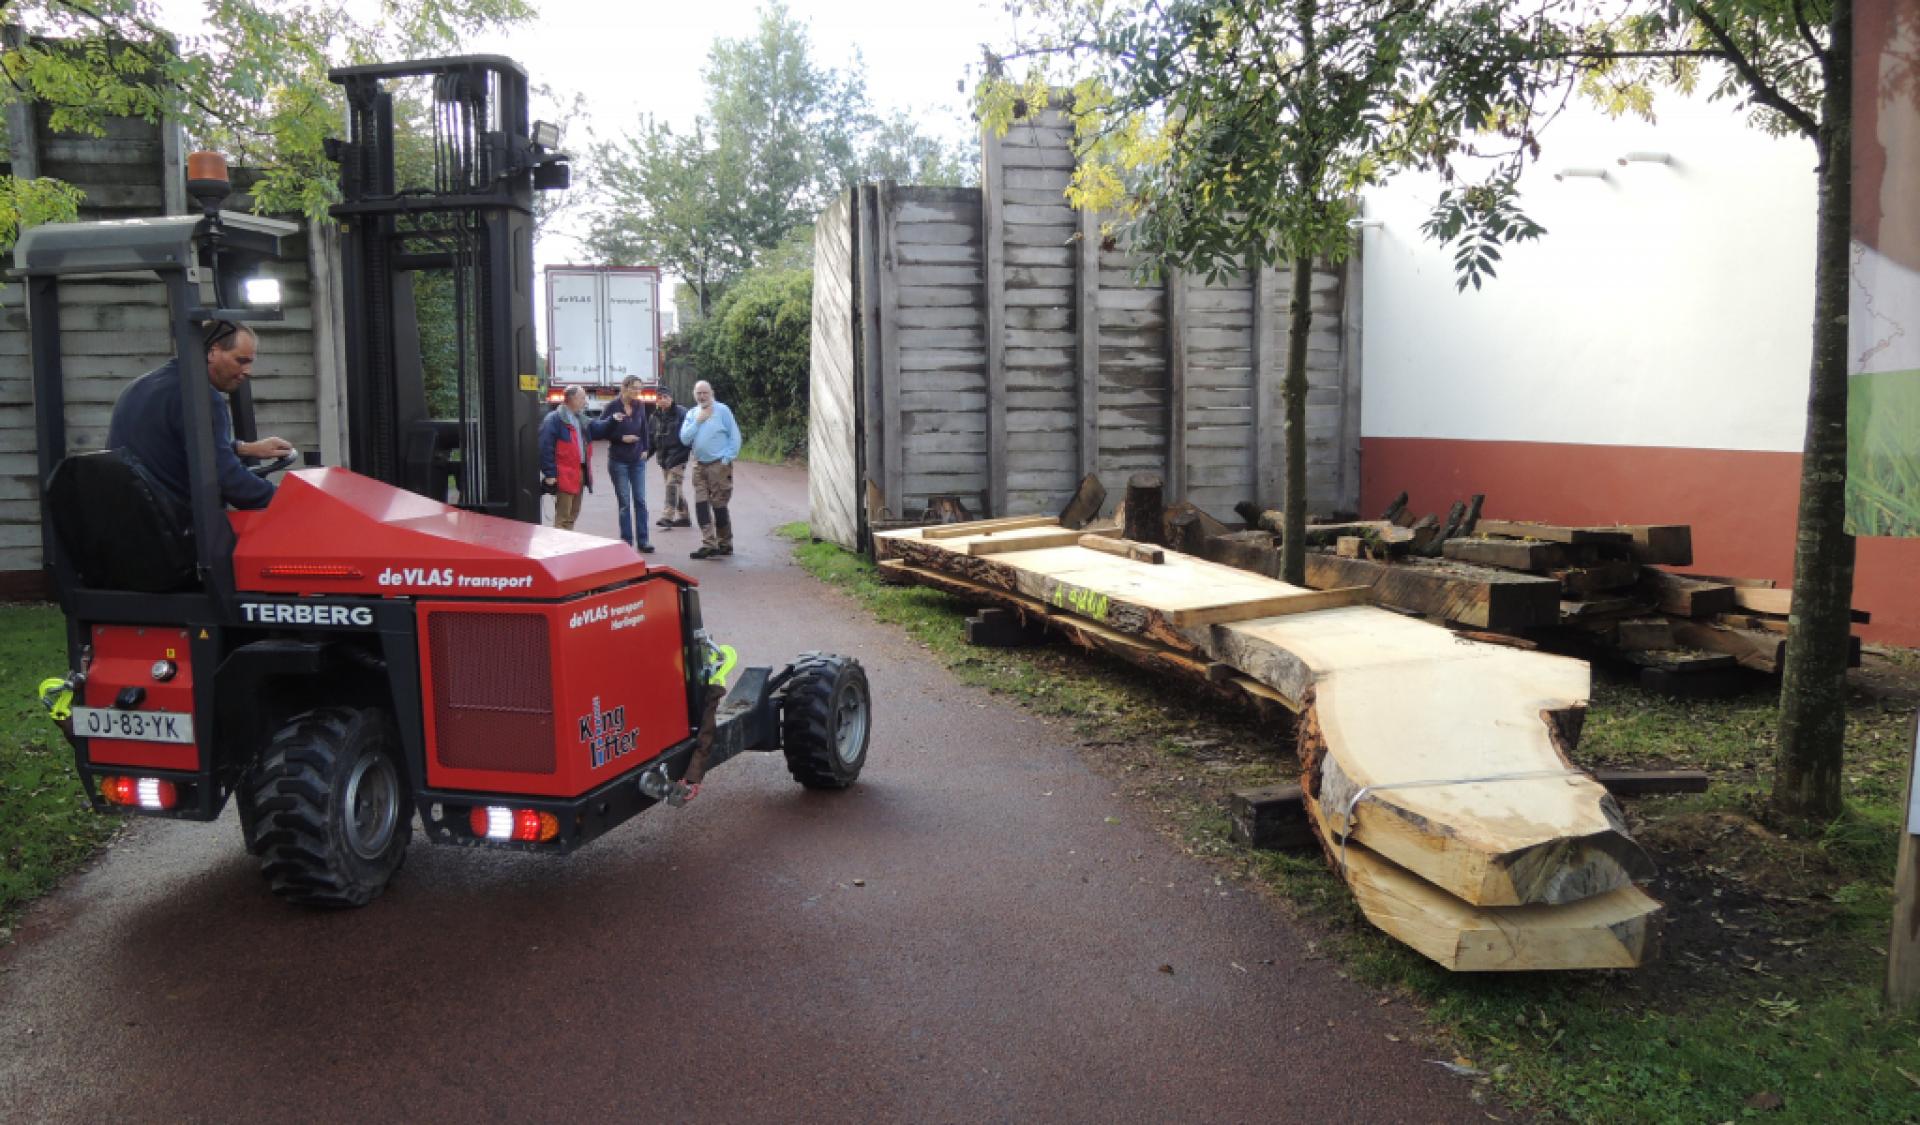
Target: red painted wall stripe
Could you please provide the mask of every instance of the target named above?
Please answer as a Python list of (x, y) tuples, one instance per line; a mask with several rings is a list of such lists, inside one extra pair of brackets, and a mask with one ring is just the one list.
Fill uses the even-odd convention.
[[(1485, 492), (1484, 516), (1568, 524), (1681, 523), (1691, 524), (1695, 559), (1692, 572), (1773, 579), (1783, 586), (1791, 582), (1801, 460), (1797, 453), (1410, 438), (1365, 438), (1362, 442), (1362, 515), (1376, 515), (1404, 488), (1414, 512), (1443, 514), (1454, 500)], [(1920, 646), (1920, 539), (1859, 539), (1853, 605), (1872, 614), (1873, 623), (1857, 630), (1869, 642)]]

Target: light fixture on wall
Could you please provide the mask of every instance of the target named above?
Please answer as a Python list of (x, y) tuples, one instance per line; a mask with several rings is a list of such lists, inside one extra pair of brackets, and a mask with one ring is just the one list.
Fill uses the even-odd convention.
[(1617, 159), (1617, 164), (1623, 167), (1631, 163), (1653, 163), (1670, 165), (1674, 162), (1671, 153), (1652, 151), (1631, 151)]
[(1346, 225), (1348, 229), (1356, 232), (1371, 228), (1383, 228), (1384, 220), (1376, 218), (1369, 219), (1363, 218), (1348, 219)]
[(1585, 167), (1567, 167), (1556, 173), (1554, 177), (1557, 181), (1563, 181), (1568, 178), (1592, 178), (1605, 181), (1611, 178), (1609, 173), (1605, 168)]

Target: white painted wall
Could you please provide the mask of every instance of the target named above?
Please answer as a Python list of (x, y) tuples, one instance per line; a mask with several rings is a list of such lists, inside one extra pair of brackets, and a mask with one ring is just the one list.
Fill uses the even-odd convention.
[[(1366, 198), (1367, 215), (1384, 223), (1364, 230), (1363, 437), (1411, 437), (1681, 447), (1798, 452), (1803, 444), (1811, 329), (1815, 204), (1814, 149), (1807, 140), (1771, 138), (1748, 125), (1728, 104), (1668, 98), (1653, 124), (1574, 109), (1547, 130), (1542, 159), (1523, 179), (1523, 207), (1549, 232), (1537, 242), (1505, 250), (1498, 278), (1479, 291), (1456, 292), (1450, 255), (1418, 230), (1440, 189), (1431, 177), (1405, 176)], [(1629, 151), (1670, 152), (1672, 164), (1615, 162)], [(1606, 180), (1553, 176), (1567, 167), (1606, 168)]]

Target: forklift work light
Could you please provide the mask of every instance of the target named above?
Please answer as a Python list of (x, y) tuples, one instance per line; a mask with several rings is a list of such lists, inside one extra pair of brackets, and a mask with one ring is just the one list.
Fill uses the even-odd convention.
[(558, 147), (560, 140), (560, 131), (558, 125), (542, 121), (534, 123), (531, 130), (531, 139), (535, 146), (551, 150)]
[(278, 278), (248, 278), (244, 283), (245, 302), (250, 308), (272, 310), (280, 309), (282, 302), (282, 291)]
[(549, 813), (526, 809), (517, 810), (496, 806), (477, 806), (470, 812), (470, 826), (475, 836), (483, 839), (500, 841), (545, 842), (554, 839), (559, 834), (559, 824), (556, 817)]

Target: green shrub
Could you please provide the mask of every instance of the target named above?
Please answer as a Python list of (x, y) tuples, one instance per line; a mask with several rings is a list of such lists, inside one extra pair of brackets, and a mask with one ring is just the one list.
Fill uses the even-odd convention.
[(717, 397), (732, 408), (744, 434), (751, 438), (758, 432), (803, 436), (808, 407), (811, 315), (811, 273), (800, 269), (757, 269), (732, 284), (708, 317), (687, 326), (670, 345), (670, 354), (686, 356), (698, 377), (712, 383)]

